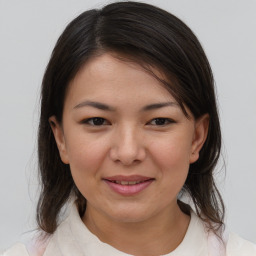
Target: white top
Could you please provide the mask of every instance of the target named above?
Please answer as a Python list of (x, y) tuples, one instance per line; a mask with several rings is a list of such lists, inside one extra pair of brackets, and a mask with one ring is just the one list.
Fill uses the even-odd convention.
[[(83, 223), (74, 204), (72, 205), (69, 215), (58, 227), (55, 233), (48, 238), (47, 242), (40, 245), (36, 242), (33, 247), (22, 244), (17, 244), (2, 254), (0, 256), (81, 256), (132, 256), (114, 248), (108, 244), (104, 243), (98, 239), (95, 235), (91, 233)], [(163, 256), (256, 256), (256, 245), (249, 242), (232, 233), (224, 236), (225, 245), (223, 246), (214, 234), (206, 232), (204, 224), (192, 210), (190, 223), (188, 229), (184, 238), (180, 245), (173, 251)]]

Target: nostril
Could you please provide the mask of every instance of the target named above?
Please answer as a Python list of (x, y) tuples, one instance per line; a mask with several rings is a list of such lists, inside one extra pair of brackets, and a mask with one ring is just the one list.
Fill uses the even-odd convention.
[(126, 160), (128, 159), (124, 160), (125, 159), (121, 160), (119, 159), (115, 161), (118, 162), (125, 166), (129, 166), (138, 164), (142, 161), (136, 159), (134, 160)]

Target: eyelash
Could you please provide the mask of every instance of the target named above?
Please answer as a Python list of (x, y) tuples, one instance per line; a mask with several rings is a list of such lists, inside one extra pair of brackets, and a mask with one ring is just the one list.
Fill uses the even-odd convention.
[(82, 121), (83, 124), (87, 124), (93, 126), (101, 126), (104, 124), (95, 124), (89, 122), (93, 121), (91, 122), (97, 121), (95, 122), (100, 121), (104, 121), (102, 122), (108, 121), (106, 119), (99, 117), (92, 117), (94, 118), (89, 118)]
[[(94, 118), (89, 118), (82, 121), (81, 123), (93, 126), (100, 126), (107, 125), (111, 124), (105, 119), (100, 117), (92, 117)], [(158, 124), (153, 124), (156, 126), (165, 126), (170, 124), (175, 123), (175, 121), (169, 118), (164, 118), (158, 117), (160, 118), (155, 118), (151, 120), (151, 121), (146, 124), (148, 124), (152, 123), (154, 121), (160, 121), (161, 124), (157, 125)], [(96, 124), (94, 122), (98, 122), (100, 123)], [(104, 122), (107, 122), (107, 124), (104, 124)], [(89, 122), (93, 122), (94, 123), (91, 123)], [(167, 125), (166, 123), (167, 121)]]
[[(150, 121), (149, 123), (151, 123), (153, 121), (160, 121), (161, 124), (163, 120), (164, 122), (164, 124), (157, 125), (155, 124), (157, 126), (164, 126), (168, 125), (172, 123), (175, 123), (175, 121), (169, 118), (164, 118), (158, 117), (160, 118), (155, 118)], [(167, 125), (166, 123), (167, 121)]]

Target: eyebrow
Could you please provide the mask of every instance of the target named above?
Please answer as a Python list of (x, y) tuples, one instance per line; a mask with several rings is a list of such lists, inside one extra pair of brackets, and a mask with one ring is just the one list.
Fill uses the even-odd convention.
[[(102, 110), (109, 111), (113, 111), (117, 110), (115, 108), (105, 104), (99, 102), (91, 101), (84, 101), (75, 106), (74, 109), (76, 109), (89, 106), (89, 107), (93, 107)], [(172, 107), (179, 107), (179, 104), (176, 102), (164, 102), (162, 103), (156, 103), (144, 106), (141, 110), (142, 112), (154, 110), (159, 109), (165, 107), (171, 106)]]
[(75, 106), (74, 109), (75, 109), (88, 106), (96, 108), (101, 110), (110, 111), (115, 111), (115, 108), (112, 107), (102, 103), (91, 101), (86, 101), (82, 102)]
[(176, 102), (164, 102), (162, 103), (156, 103), (148, 105), (142, 108), (142, 111), (148, 111), (158, 109), (165, 107), (171, 106), (171, 107), (175, 106), (173, 107), (179, 107), (179, 104)]

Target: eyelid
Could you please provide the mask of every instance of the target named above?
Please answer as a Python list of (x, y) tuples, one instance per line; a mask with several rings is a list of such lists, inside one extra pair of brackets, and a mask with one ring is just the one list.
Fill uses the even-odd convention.
[[(87, 118), (82, 120), (80, 123), (85, 124), (89, 126), (96, 127), (100, 127), (106, 125), (110, 125), (110, 122), (106, 119), (105, 118), (96, 116), (96, 117)], [(98, 124), (92, 124), (88, 122), (95, 120), (93, 119), (100, 119), (104, 121), (104, 123), (108, 122), (106, 123), (108, 124), (102, 124), (96, 125)]]
[(151, 121), (154, 121), (158, 119), (160, 120), (161, 119), (167, 121), (167, 124), (157, 125), (158, 124), (153, 124), (154, 126), (158, 126), (162, 127), (160, 126), (165, 126), (169, 125), (173, 123), (176, 123), (176, 121), (174, 121), (174, 120), (170, 118), (161, 117), (158, 117), (151, 119), (147, 124), (151, 125), (149, 124), (153, 122)]
[[(108, 120), (104, 118), (99, 116), (94, 116), (96, 117), (92, 117), (84, 119), (79, 123), (94, 127), (101, 127), (106, 125), (110, 125), (111, 124)], [(146, 125), (150, 125), (154, 126), (163, 127), (177, 122), (170, 118), (161, 117), (157, 117), (150, 120), (150, 121), (146, 123)], [(160, 124), (152, 124), (153, 121), (158, 121), (156, 120), (160, 121)], [(99, 122), (99, 124), (89, 123), (93, 121)], [(163, 125), (162, 123), (161, 125), (161, 121), (164, 121)]]

